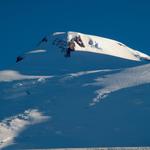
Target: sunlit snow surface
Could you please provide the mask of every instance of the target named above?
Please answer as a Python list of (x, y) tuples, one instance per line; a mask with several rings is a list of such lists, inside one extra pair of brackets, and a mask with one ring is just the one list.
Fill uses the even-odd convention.
[(150, 65), (144, 65), (142, 66), (131, 68), (121, 70), (119, 73), (116, 73), (111, 75), (107, 75), (103, 77), (99, 77), (95, 79), (95, 82), (87, 84), (85, 84), (85, 86), (89, 86), (93, 85), (94, 86), (98, 86), (103, 87), (96, 91), (97, 96), (93, 99), (93, 102), (89, 105), (93, 105), (95, 104), (101, 100), (105, 98), (111, 93), (122, 89), (131, 87), (138, 86), (144, 84), (149, 84), (150, 82)]
[[(80, 124), (80, 119), (84, 119), (86, 125), (88, 116), (93, 114), (89, 114), (91, 110), (100, 109), (99, 107), (95, 108), (96, 104), (98, 106), (103, 105), (100, 100), (107, 101), (107, 96), (113, 92), (116, 92), (122, 89), (141, 85), (150, 83), (150, 64), (124, 69), (109, 69), (95, 70), (76, 72), (71, 73), (63, 75), (57, 75), (52, 78), (46, 78), (39, 76), (39, 78), (33, 78), (26, 80), (17, 81), (10, 83), (9, 81), (9, 85), (2, 89), (1, 94), (1, 101), (5, 101), (4, 103), (4, 107), (7, 108), (6, 99), (8, 103), (19, 103), (15, 106), (14, 104), (13, 110), (14, 108), (19, 106), (20, 101), (24, 101), (23, 105), (27, 105), (24, 103), (31, 103), (32, 100), (34, 104), (31, 104), (31, 108), (37, 106), (39, 110), (41, 102), (41, 110), (47, 112), (50, 118), (49, 111), (56, 116), (58, 122), (64, 125), (64, 127), (58, 124), (54, 120), (54, 125), (45, 125), (44, 129), (49, 127), (48, 134), (53, 134), (55, 133), (58, 137), (58, 139), (70, 133), (66, 133), (70, 131), (72, 135), (76, 131), (78, 132), (82, 130), (86, 132), (84, 128), (85, 126), (83, 120), (82, 120)], [(21, 136), (21, 131), (29, 125), (40, 122), (48, 118), (48, 116), (42, 116), (42, 114), (36, 110), (26, 110), (25, 113), (3, 119), (0, 124), (0, 138), (1, 142), (0, 144), (1, 148), (7, 146), (13, 142), (15, 143), (12, 146), (16, 144), (15, 137)], [(65, 120), (68, 126), (70, 121), (65, 119), (74, 119), (79, 122), (75, 124), (74, 128), (72, 122), (70, 128), (66, 127), (65, 126)], [(144, 99), (142, 100), (136, 100), (134, 104), (141, 105), (144, 103)], [(114, 132), (120, 132), (120, 127), (114, 127)], [(62, 117), (60, 109), (64, 110), (64, 105), (66, 105), (66, 112), (62, 113)], [(65, 113), (70, 111), (70, 117)], [(3, 81), (8, 82), (5, 77)], [(77, 118), (76, 118), (74, 113), (77, 113)], [(73, 103), (76, 108), (77, 109), (73, 108)], [(134, 98), (138, 98), (135, 94)], [(42, 127), (38, 130), (43, 130)], [(122, 96), (126, 96), (123, 93)], [(84, 111), (84, 115), (79, 113), (83, 113)], [(63, 118), (57, 118), (59, 116)], [(91, 128), (89, 125), (89, 131)], [(91, 118), (89, 121), (92, 122)], [(60, 110), (60, 114), (57, 114), (59, 112)], [(80, 118), (78, 115), (81, 115)], [(103, 113), (103, 117), (105, 116)], [(17, 79), (20, 80), (20, 78)], [(99, 130), (99, 128), (96, 129)]]
[(35, 109), (30, 109), (32, 110), (26, 110), (24, 113), (16, 115), (17, 116), (13, 116), (5, 119), (0, 122), (0, 148), (2, 148), (10, 144), (12, 144), (13, 141), (15, 137), (17, 137), (20, 132), (28, 126), (31, 125), (39, 123), (47, 120), (48, 119), (50, 118), (48, 117), (43, 115), (42, 113)]
[(51, 78), (51, 76), (39, 76), (25, 75), (21, 74), (17, 71), (11, 70), (2, 70), (4, 71), (0, 71), (0, 82), (9, 82), (17, 80), (25, 80), (38, 79), (42, 78), (46, 79), (47, 78)]
[[(48, 43), (43, 43), (35, 50), (27, 52), (23, 55), (23, 60), (14, 65), (9, 69), (0, 71), (0, 149), (12, 150), (29, 149), (63, 148), (69, 147), (74, 148), (90, 147), (133, 146), (150, 146), (150, 140), (149, 129), (150, 123), (149, 119), (150, 115), (149, 87), (150, 81), (150, 64), (146, 62), (133, 62), (108, 56), (77, 51), (71, 53), (71, 57), (68, 58), (64, 57), (64, 52), (59, 49), (48, 41)], [(57, 33), (56, 36), (64, 33)], [(56, 40), (52, 38), (51, 41)]]

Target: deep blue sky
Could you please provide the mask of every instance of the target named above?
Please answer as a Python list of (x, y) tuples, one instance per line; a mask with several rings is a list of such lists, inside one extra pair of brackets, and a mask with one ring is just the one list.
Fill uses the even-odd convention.
[(150, 55), (150, 1), (148, 0), (52, 0), (0, 0), (0, 70), (10, 68), (15, 62), (15, 58), (17, 55), (29, 50), (35, 47), (36, 43), (46, 34), (58, 31), (77, 31), (89, 34), (94, 34), (111, 38), (121, 41), (133, 48), (146, 52)]

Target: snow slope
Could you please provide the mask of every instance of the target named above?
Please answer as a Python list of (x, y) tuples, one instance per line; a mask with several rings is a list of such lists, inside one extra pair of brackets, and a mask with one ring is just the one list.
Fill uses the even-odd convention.
[(115, 40), (110, 39), (96, 36), (90, 35), (74, 32), (68, 32), (68, 41), (70, 41), (72, 39), (77, 36), (80, 36), (82, 41), (83, 41), (84, 45), (84, 47), (82, 47), (76, 43), (75, 44), (75, 50), (80, 51), (86, 51), (94, 53), (110, 55), (123, 58), (126, 59), (137, 61), (141, 61), (139, 60), (144, 59), (150, 60), (150, 56), (149, 56), (145, 54), (135, 50), (131, 48), (130, 48), (124, 44)]
[(14, 138), (25, 128), (25, 126), (33, 125), (34, 124), (39, 123), (48, 119), (48, 117), (47, 116), (43, 116), (40, 112), (37, 111), (39, 110), (27, 110), (22, 114), (21, 114), (8, 118), (4, 120), (0, 123), (0, 147), (2, 148), (12, 143)]
[(18, 80), (25, 80), (38, 79), (42, 78), (47, 79), (45, 78), (49, 78), (52, 76), (35, 76), (27, 75), (23, 75), (16, 71), (12, 70), (2, 70), (4, 71), (0, 71), (0, 82), (8, 82)]
[[(65, 50), (57, 43), (53, 43), (56, 37), (64, 40), (64, 46), (66, 46), (67, 35), (64, 33), (56, 33), (52, 36), (48, 36), (48, 41), (42, 39), (38, 44), (37, 48), (27, 52), (21, 56), (23, 59), (15, 64), (6, 70), (0, 71), (0, 108), (1, 112), (0, 119), (0, 148), (11, 150), (28, 149), (74, 147), (87, 147), (132, 146), (149, 146), (150, 142), (149, 128), (150, 124), (149, 119), (150, 115), (150, 103), (148, 99), (150, 78), (150, 64), (145, 61), (132, 61), (108, 55), (103, 55), (91, 52), (92, 48), (86, 51), (85, 48), (78, 50), (77, 45), (74, 52), (71, 52), (71, 57), (64, 57)], [(135, 55), (131, 55), (127, 52), (132, 51), (127, 48), (123, 56), (133, 60), (140, 60)], [(79, 33), (84, 43), (86, 36)], [(76, 35), (77, 33), (68, 32), (70, 36)], [(95, 37), (87, 35), (87, 38)]]

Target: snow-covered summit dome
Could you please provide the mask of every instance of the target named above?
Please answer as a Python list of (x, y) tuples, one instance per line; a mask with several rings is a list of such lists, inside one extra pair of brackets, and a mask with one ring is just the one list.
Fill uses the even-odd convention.
[[(88, 68), (89, 69), (96, 69), (93, 67), (98, 66), (104, 66), (111, 62), (110, 64), (112, 64), (114, 60), (118, 60), (119, 59), (123, 60), (122, 64), (127, 60), (132, 62), (133, 61), (150, 60), (150, 56), (141, 52), (128, 47), (122, 43), (115, 40), (110, 39), (96, 36), (92, 35), (89, 35), (77, 32), (55, 32), (54, 34), (48, 35), (44, 37), (38, 42), (37, 47), (33, 50), (29, 51), (24, 54), (17, 57), (16, 62), (16, 63), (20, 64), (20, 63), (25, 65), (28, 69), (29, 70), (35, 70), (41, 72), (41, 70), (47, 70), (47, 68), (53, 72), (55, 72), (59, 70), (64, 71), (81, 68), (84, 69)], [(101, 64), (104, 63), (103, 65)]]

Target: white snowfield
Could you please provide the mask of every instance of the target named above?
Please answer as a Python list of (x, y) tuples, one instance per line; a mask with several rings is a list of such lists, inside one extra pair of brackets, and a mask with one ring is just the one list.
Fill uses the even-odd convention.
[(22, 74), (17, 71), (13, 70), (2, 70), (4, 71), (0, 71), (0, 82), (7, 82), (19, 80), (26, 80), (37, 79), (46, 78), (44, 79), (49, 78), (53, 76), (39, 76), (25, 75)]
[(149, 84), (150, 82), (150, 65), (148, 64), (145, 65), (124, 69), (116, 73), (108, 75), (101, 77), (96, 78), (94, 83), (85, 84), (85, 86), (98, 86), (101, 88), (95, 91), (96, 95), (97, 95), (89, 105), (92, 106), (99, 102), (103, 99), (107, 97), (109, 94), (126, 88), (138, 86), (145, 84)]
[(20, 132), (28, 126), (31, 125), (39, 123), (45, 121), (50, 118), (47, 116), (45, 116), (40, 112), (36, 109), (28, 109), (30, 110), (26, 110), (23, 114), (19, 114), (15, 116), (7, 118), (0, 122), (0, 149), (1, 149), (13, 143), (14, 138), (17, 137)]
[(150, 60), (150, 56), (148, 56), (148, 55), (138, 51), (131, 48), (130, 48), (122, 43), (115, 40), (110, 39), (97, 36), (89, 35), (76, 32), (68, 32), (67, 34), (68, 41), (69, 41), (74, 38), (80, 36), (81, 39), (84, 45), (84, 47), (82, 47), (75, 42), (75, 51), (85, 51), (89, 52), (102, 54), (115, 56), (118, 57), (135, 61), (140, 61), (142, 59)]

